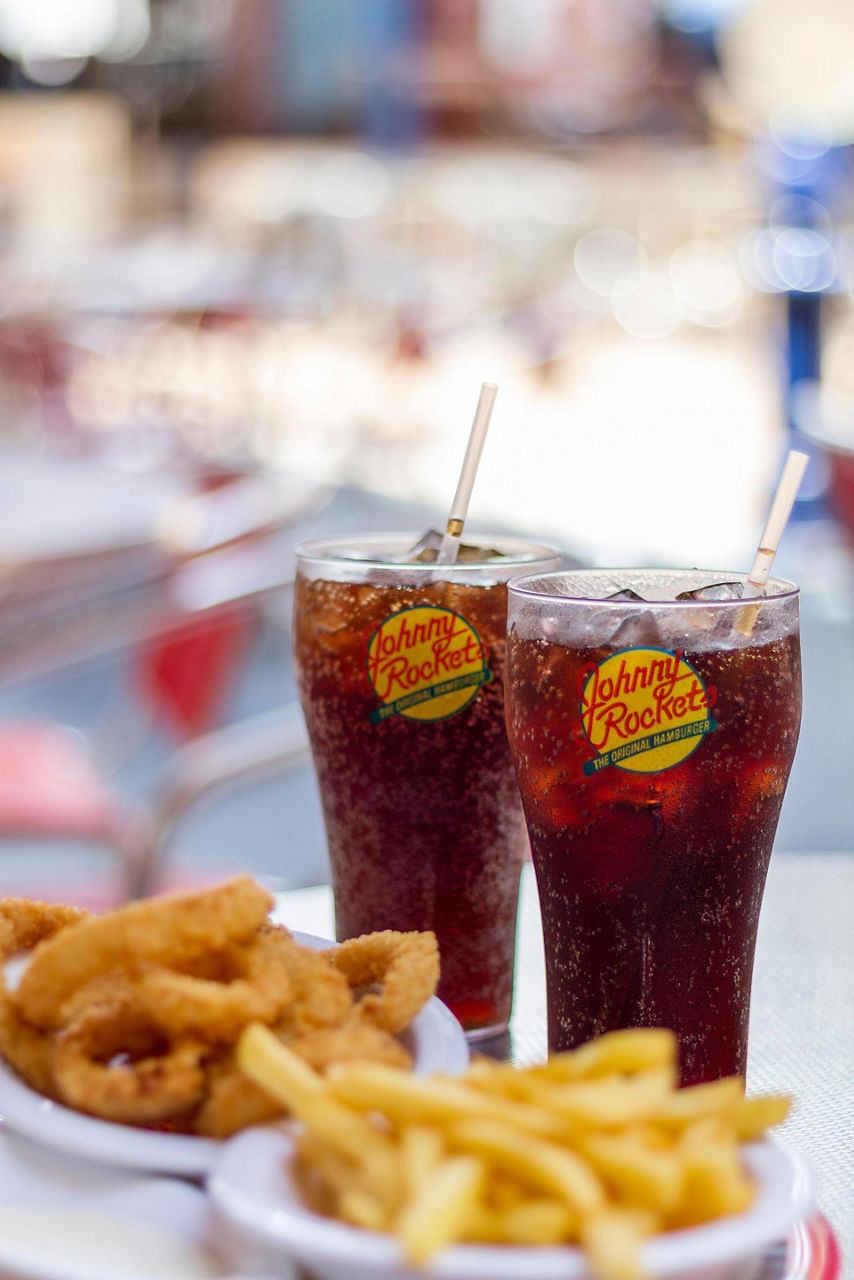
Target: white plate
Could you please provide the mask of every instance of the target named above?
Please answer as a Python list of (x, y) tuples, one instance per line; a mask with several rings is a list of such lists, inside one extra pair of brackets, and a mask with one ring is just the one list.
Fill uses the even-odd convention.
[[(0, 1267), (3, 1276), (33, 1280), (125, 1280), (153, 1280), (158, 1273), (150, 1256), (146, 1262), (141, 1250), (167, 1237), (190, 1251), (171, 1272), (171, 1280), (188, 1280), (206, 1274), (225, 1275), (225, 1266), (217, 1261), (209, 1243), (210, 1213), (206, 1199), (200, 1188), (181, 1181), (123, 1173), (64, 1157), (10, 1133), (0, 1132)], [(25, 1241), (16, 1238), (3, 1218), (14, 1213), (16, 1227), (30, 1215), (36, 1232)], [(193, 1264), (198, 1250), (202, 1250), (199, 1266)]]
[(216, 1140), (184, 1135), (156, 1132), (110, 1122), (69, 1109), (42, 1096), (23, 1083), (6, 1064), (0, 1061), (0, 1119), (9, 1129), (56, 1150), (93, 1161), (128, 1168), (187, 1176), (200, 1176), (210, 1168), (221, 1144)]
[[(315, 1214), (301, 1203), (288, 1169), (294, 1145), (284, 1128), (246, 1130), (226, 1143), (207, 1185), (215, 1216), (213, 1231), (223, 1253), (238, 1258), (251, 1246), (259, 1258), (263, 1247), (270, 1267), (286, 1262), (298, 1262), (321, 1280), (424, 1280), (424, 1273), (402, 1261), (399, 1245), (389, 1236), (355, 1228)], [(799, 1160), (778, 1142), (762, 1142), (744, 1148), (745, 1162), (760, 1189), (749, 1211), (699, 1227), (663, 1234), (651, 1240), (644, 1250), (645, 1269), (651, 1278), (721, 1280), (755, 1274), (748, 1266), (770, 1244), (780, 1239), (813, 1208), (810, 1180)], [(589, 1280), (590, 1272), (580, 1249), (461, 1245), (443, 1250), (431, 1263), (430, 1274), (441, 1280)]]
[[(222, 1145), (219, 1140), (140, 1129), (99, 1119), (63, 1106), (32, 1090), (0, 1058), (0, 1119), (12, 1130), (62, 1152), (95, 1161), (128, 1168), (186, 1176), (203, 1176), (212, 1166)], [(415, 1071), (420, 1074), (442, 1071), (458, 1075), (468, 1067), (469, 1051), (460, 1025), (443, 1003), (434, 998), (425, 1005), (401, 1038), (413, 1054)], [(294, 939), (317, 950), (332, 947), (336, 943), (294, 931)]]

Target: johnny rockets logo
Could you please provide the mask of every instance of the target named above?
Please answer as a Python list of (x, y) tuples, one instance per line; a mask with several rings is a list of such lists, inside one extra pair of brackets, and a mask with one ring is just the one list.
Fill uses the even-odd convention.
[(717, 727), (709, 712), (716, 702), (716, 687), (704, 685), (694, 668), (677, 652), (645, 647), (619, 651), (598, 664), (588, 664), (579, 675), (580, 712), (584, 731), (596, 755), (584, 764), (584, 773), (589, 776), (611, 765), (633, 772), (648, 773), (663, 771), (680, 763), (698, 747), (704, 735)]
[(371, 723), (379, 723), (393, 715), (420, 721), (435, 721), (457, 713), (470, 703), (482, 685), (491, 679), (485, 649), (476, 631), (466, 619), (451, 610), (427, 605), (412, 607), (391, 615), (371, 633), (367, 649), (367, 672), (369, 683), (383, 704), (371, 712)]

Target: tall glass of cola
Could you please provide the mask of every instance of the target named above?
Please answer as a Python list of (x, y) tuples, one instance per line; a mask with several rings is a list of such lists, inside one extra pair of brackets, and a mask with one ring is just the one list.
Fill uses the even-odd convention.
[(589, 570), (521, 578), (510, 585), (507, 662), (508, 730), (532, 847), (543, 920), (551, 1049), (566, 1049), (611, 1029), (634, 1026), (666, 1026), (678, 1033), (682, 1080), (685, 1084), (745, 1071), (750, 991), (757, 926), (769, 858), (799, 731), (801, 708), (798, 590), (790, 583), (771, 579), (762, 598), (741, 599), (746, 576), (683, 570)]
[(297, 679), (315, 764), (328, 841), (338, 940), (379, 929), (433, 930), (438, 938), (441, 970), (439, 993), (473, 1038), (496, 1035), (507, 1026), (511, 1008), (518, 885), (528, 840), (504, 725), (504, 664), (508, 578), (527, 572), (547, 572), (561, 563), (554, 549), (503, 538), (486, 538), (469, 557), (448, 566), (414, 559), (415, 534), (339, 537), (303, 545), (298, 552), (294, 626)]

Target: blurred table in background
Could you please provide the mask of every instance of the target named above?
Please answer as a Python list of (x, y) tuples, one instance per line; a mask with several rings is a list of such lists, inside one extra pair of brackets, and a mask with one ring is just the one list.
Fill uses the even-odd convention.
[[(186, 209), (178, 216), (50, 261), (0, 254), (0, 276), (13, 303), (0, 329), (0, 354), (19, 400), (49, 430), (116, 450), (155, 449), (168, 438), (206, 457), (249, 456), (264, 464), (303, 470), (330, 484), (354, 483), (397, 499), (447, 506), (479, 383), (493, 379), (501, 388), (478, 481), (476, 508), (483, 522), (530, 529), (534, 511), (540, 534), (572, 542), (582, 556), (605, 555), (628, 542), (644, 560), (748, 563), (787, 440), (780, 396), (780, 322), (786, 302), (764, 268), (776, 241), (759, 236), (766, 195), (754, 158), (741, 149), (621, 139), (601, 148), (557, 149), (476, 141), (426, 146), (411, 154), (372, 152), (364, 143), (268, 137), (212, 140), (186, 152)], [(44, 375), (27, 384), (25, 358)], [(844, 312), (850, 296), (841, 289), (835, 305)]]
[(124, 475), (95, 460), (7, 455), (0, 462), (0, 686), (66, 668), (155, 638), (216, 608), (286, 590), (292, 575), (293, 562), (276, 543), (276, 535), (321, 508), (330, 495), (323, 485), (281, 473), (230, 474), (207, 488), (180, 474)]

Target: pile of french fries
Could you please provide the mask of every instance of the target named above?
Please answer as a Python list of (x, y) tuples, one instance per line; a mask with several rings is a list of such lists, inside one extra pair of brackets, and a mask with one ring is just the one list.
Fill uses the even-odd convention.
[(398, 1236), (406, 1259), (420, 1265), (448, 1243), (471, 1242), (532, 1246), (581, 1245), (594, 1272), (605, 1280), (641, 1280), (643, 1242), (654, 1233), (701, 1223), (749, 1208), (755, 1191), (742, 1166), (738, 1144), (755, 1139), (786, 1117), (791, 1100), (781, 1094), (747, 1098), (738, 1076), (679, 1090), (675, 1038), (668, 1030), (619, 1030), (526, 1070), (483, 1058), (474, 1061), (463, 1077), (419, 1075), (369, 1062), (337, 1063), (320, 1076), (280, 1043), (268, 1029), (257, 1023), (246, 1030), (237, 1049), (242, 1071), (283, 1103), (300, 1123), (297, 1142), (299, 1181), (313, 1206), (348, 1223)]

